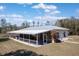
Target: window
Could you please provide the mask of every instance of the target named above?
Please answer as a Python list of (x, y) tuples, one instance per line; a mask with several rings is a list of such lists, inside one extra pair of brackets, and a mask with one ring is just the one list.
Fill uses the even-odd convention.
[(64, 32), (64, 37), (66, 37), (66, 32)]
[(26, 35), (24, 33), (24, 38), (26, 38)]
[(25, 34), (24, 33), (24, 38), (27, 39), (29, 39), (29, 35)]
[(58, 31), (56, 35), (57, 37), (58, 38), (59, 38), (59, 34)]
[(23, 38), (23, 34), (20, 34), (20, 38)]
[(30, 35), (30, 39), (35, 40), (36, 40), (36, 35), (34, 36), (35, 35)]

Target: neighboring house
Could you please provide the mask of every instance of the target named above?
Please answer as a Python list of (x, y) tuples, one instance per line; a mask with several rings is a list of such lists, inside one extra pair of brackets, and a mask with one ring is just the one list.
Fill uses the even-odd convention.
[(8, 32), (10, 40), (11, 39), (13, 39), (21, 42), (31, 44), (40, 46), (38, 45), (44, 45), (49, 43), (56, 42), (56, 43), (64, 41), (63, 37), (64, 38), (65, 38), (69, 35), (68, 34), (69, 29), (55, 26), (41, 26), (37, 27), (31, 27), (19, 30)]

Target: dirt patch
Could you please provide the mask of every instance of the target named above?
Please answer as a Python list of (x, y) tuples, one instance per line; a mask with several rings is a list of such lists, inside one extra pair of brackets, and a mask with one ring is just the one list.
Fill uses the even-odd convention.
[(79, 36), (78, 35), (75, 35), (67, 37), (69, 38), (68, 41), (79, 42)]

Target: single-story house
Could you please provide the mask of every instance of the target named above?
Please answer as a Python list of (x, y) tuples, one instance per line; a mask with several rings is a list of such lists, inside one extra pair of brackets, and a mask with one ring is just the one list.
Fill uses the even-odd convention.
[(56, 43), (64, 41), (63, 37), (64, 38), (65, 38), (69, 35), (68, 34), (69, 29), (56, 26), (39, 26), (37, 27), (30, 27), (19, 30), (13, 31), (8, 32), (9, 38), (12, 39), (22, 42), (36, 45), (44, 45), (49, 43), (56, 42)]

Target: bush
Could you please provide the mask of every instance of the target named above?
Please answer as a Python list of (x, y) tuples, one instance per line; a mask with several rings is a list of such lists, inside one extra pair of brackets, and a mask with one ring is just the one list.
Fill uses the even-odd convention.
[(3, 42), (9, 40), (9, 38), (0, 38), (0, 42)]
[(22, 49), (20, 50), (16, 50), (18, 51), (8, 53), (3, 55), (4, 56), (42, 56), (44, 55), (40, 55), (32, 51), (27, 51)]

